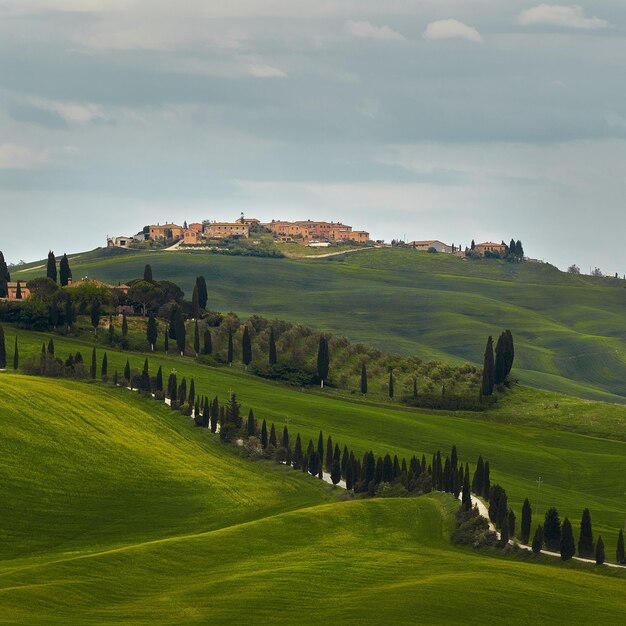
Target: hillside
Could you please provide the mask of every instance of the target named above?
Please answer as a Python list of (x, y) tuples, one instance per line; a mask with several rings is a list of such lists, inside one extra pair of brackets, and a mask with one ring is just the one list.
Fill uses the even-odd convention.
[[(231, 391), (236, 392), (245, 412), (252, 407), (257, 419), (276, 423), (278, 428), (287, 425), (291, 433), (301, 433), (305, 441), (316, 439), (320, 429), (342, 447), (345, 443), (359, 455), (370, 449), (379, 454), (389, 453), (409, 458), (414, 454), (430, 456), (438, 449), (445, 453), (457, 444), (461, 460), (473, 466), (480, 454), (491, 462), (492, 480), (506, 487), (510, 504), (519, 519), (524, 498), (531, 498), (535, 507), (536, 479), (542, 475), (540, 509), (542, 516), (549, 505), (557, 506), (562, 516), (570, 517), (576, 532), (583, 507), (590, 507), (595, 531), (602, 533), (608, 547), (615, 544), (617, 530), (623, 522), (623, 500), (619, 497), (621, 477), (626, 469), (626, 410), (623, 406), (592, 402), (526, 389), (516, 389), (506, 403), (479, 414), (408, 409), (389, 402), (384, 403), (338, 397), (332, 391), (304, 390), (262, 380), (244, 372), (241, 367), (208, 367), (190, 358), (152, 354), (124, 353), (108, 350), (109, 372), (122, 371), (128, 358), (133, 369), (141, 369), (145, 356), (149, 358), (152, 374), (161, 364), (165, 373), (176, 370), (178, 377), (194, 378), (197, 393), (225, 400)], [(47, 334), (19, 331), (22, 360), (39, 353)], [(87, 360), (91, 350), (90, 342), (55, 337), (56, 355), (63, 357), (80, 350)], [(5, 326), (8, 346), (13, 342), (14, 330)], [(104, 351), (98, 349), (98, 363)]]
[[(335, 502), (337, 491), (317, 480), (270, 463), (245, 460), (161, 405), (126, 391), (101, 385), (1, 374), (0, 379), (0, 424), (3, 435), (3, 453), (0, 462), (0, 621), (13, 624), (208, 623), (241, 624), (254, 611), (255, 623), (287, 624), (301, 621), (338, 619), (347, 624), (424, 622), (477, 624), (506, 617), (507, 623), (577, 621), (618, 623), (625, 608), (622, 573), (543, 558), (544, 565), (453, 547), (448, 540), (455, 505), (449, 496), (434, 494), (420, 498)], [(230, 381), (216, 379), (212, 381), (214, 389)]]
[[(569, 275), (545, 264), (511, 264), (497, 260), (465, 261), (442, 254), (431, 254), (399, 249), (379, 249), (320, 259), (302, 260), (234, 257), (190, 252), (166, 252), (113, 254), (108, 251), (92, 252), (71, 262), (74, 273), (116, 283), (142, 274), (145, 263), (150, 263), (156, 277), (175, 281), (190, 295), (196, 275), (204, 274), (209, 284), (209, 307), (224, 311), (232, 310), (243, 316), (255, 314), (302, 323), (348, 336), (351, 340), (368, 342), (385, 350), (415, 355), (425, 360), (442, 360), (454, 363), (471, 362), (480, 365), (486, 336), (510, 327), (517, 341), (515, 374), (525, 384), (587, 398), (626, 402), (623, 382), (626, 378), (626, 316), (626, 282)], [(40, 275), (41, 269), (12, 273), (16, 280)]]

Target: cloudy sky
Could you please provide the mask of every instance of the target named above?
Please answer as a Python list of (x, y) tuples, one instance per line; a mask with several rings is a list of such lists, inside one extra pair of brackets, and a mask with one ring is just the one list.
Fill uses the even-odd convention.
[(621, 0), (588, 0), (575, 4), (542, 4), (526, 0), (231, 0), (227, 1), (161, 0), (0, 0), (0, 246), (9, 260), (42, 258), (50, 247), (58, 253), (85, 250), (105, 243), (106, 235), (132, 234), (150, 222), (235, 218), (240, 212), (260, 218), (314, 218), (339, 220), (370, 231), (375, 238), (442, 239), (450, 243), (521, 238), (528, 253), (564, 267), (571, 263), (626, 273), (626, 248), (622, 241), (626, 225), (626, 3)]

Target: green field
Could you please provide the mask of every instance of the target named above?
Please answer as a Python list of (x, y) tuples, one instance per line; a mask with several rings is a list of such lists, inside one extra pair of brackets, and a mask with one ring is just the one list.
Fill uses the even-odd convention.
[[(257, 419), (288, 426), (293, 435), (300, 431), (303, 437), (316, 439), (320, 429), (342, 447), (346, 444), (360, 454), (371, 448), (377, 454), (391, 453), (409, 458), (414, 454), (429, 456), (440, 448), (445, 454), (456, 444), (461, 458), (473, 465), (480, 454), (491, 462), (492, 482), (500, 482), (506, 489), (519, 520), (523, 498), (530, 497), (535, 507), (537, 478), (541, 475), (545, 482), (541, 489), (540, 508), (542, 512), (552, 504), (577, 527), (583, 507), (590, 507), (595, 529), (604, 536), (609, 554), (614, 550), (617, 530), (623, 523), (625, 507), (623, 480), (626, 470), (626, 408), (621, 405), (585, 401), (525, 388), (517, 389), (494, 409), (483, 413), (450, 413), (405, 408), (389, 403), (369, 403), (361, 399), (347, 400), (330, 391), (303, 390), (261, 380), (247, 374), (239, 367), (208, 367), (190, 359), (156, 353), (152, 355), (108, 351), (109, 372), (122, 371), (128, 357), (133, 368), (140, 369), (146, 355), (150, 359), (152, 374), (162, 364), (166, 375), (175, 368), (179, 378), (195, 379), (197, 393), (226, 400), (230, 391), (236, 391), (245, 412), (253, 407)], [(56, 354), (64, 357), (79, 349), (88, 363), (91, 351), (89, 342), (55, 336)], [(22, 359), (38, 354), (47, 334), (19, 331)], [(8, 346), (12, 344), (14, 329), (5, 326)], [(103, 354), (99, 349), (98, 364)]]
[[(169, 279), (181, 285), (189, 298), (196, 275), (205, 275), (209, 285), (209, 307), (224, 311), (232, 310), (243, 316), (255, 314), (308, 324), (316, 328), (344, 334), (353, 340), (367, 342), (385, 350), (416, 355), (424, 359), (481, 364), (486, 336), (510, 327), (516, 339), (517, 351), (515, 373), (524, 384), (581, 397), (618, 402), (626, 402), (626, 315), (626, 282), (614, 279), (595, 279), (563, 273), (548, 265), (531, 263), (513, 264), (495, 260), (467, 261), (442, 254), (432, 254), (400, 249), (376, 249), (322, 259), (282, 259), (231, 257), (199, 252), (151, 252), (97, 251), (80, 255), (71, 261), (75, 278), (87, 276), (116, 283), (142, 275), (144, 264), (151, 263), (156, 279)], [(13, 271), (13, 279), (24, 279), (42, 274), (42, 268)]]
[(415, 499), (337, 501), (339, 490), (274, 463), (243, 460), (205, 431), (193, 427), (188, 419), (125, 390), (94, 384), (2, 374), (0, 378), (0, 422), (4, 447), (0, 463), (0, 622), (14, 624), (203, 623), (238, 624), (253, 618), (255, 623), (288, 624), (332, 619), (351, 624), (482, 623), (486, 621), (619, 623), (626, 606), (622, 591), (625, 577), (619, 572), (550, 559), (529, 556), (505, 558), (494, 553), (455, 548), (448, 542), (455, 505), (449, 496), (436, 495)]

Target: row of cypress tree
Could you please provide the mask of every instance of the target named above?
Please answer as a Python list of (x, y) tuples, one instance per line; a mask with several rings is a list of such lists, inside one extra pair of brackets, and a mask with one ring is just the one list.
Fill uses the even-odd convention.
[(506, 381), (512, 369), (515, 356), (515, 352), (513, 336), (510, 330), (505, 330), (499, 337), (496, 345), (494, 357), (493, 337), (489, 335), (484, 353), (483, 376), (481, 390), (482, 396), (492, 396), (495, 386), (502, 384)]

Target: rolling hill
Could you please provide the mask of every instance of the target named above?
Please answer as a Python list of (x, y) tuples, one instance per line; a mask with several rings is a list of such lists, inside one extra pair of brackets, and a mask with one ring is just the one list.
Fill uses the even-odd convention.
[[(76, 256), (71, 262), (75, 277), (89, 276), (115, 283), (142, 275), (144, 264), (151, 263), (155, 277), (180, 283), (189, 298), (196, 275), (204, 274), (209, 284), (209, 307), (224, 311), (232, 310), (243, 316), (258, 314), (306, 324), (378, 346), (384, 350), (416, 355), (423, 359), (481, 364), (486, 336), (510, 327), (517, 341), (515, 374), (524, 384), (586, 398), (626, 403), (626, 352), (624, 348), (626, 336), (626, 282), (618, 279), (596, 279), (562, 273), (552, 266), (534, 263), (512, 264), (495, 260), (468, 261), (441, 254), (431, 254), (402, 249), (379, 249), (320, 259), (274, 259), (215, 255), (204, 252), (141, 252), (100, 250)], [(26, 268), (12, 273), (15, 280), (41, 275), (41, 269)]]
[(348, 624), (407, 623), (483, 623), (500, 619), (512, 624), (533, 621), (618, 623), (625, 609), (622, 573), (573, 563), (563, 566), (556, 560), (526, 556), (510, 557), (453, 547), (448, 539), (456, 505), (449, 496), (434, 494), (421, 498), (336, 501), (338, 490), (281, 466), (245, 460), (163, 406), (126, 391), (100, 385), (1, 374), (0, 379), (0, 420), (4, 448), (0, 464), (0, 622), (14, 624), (211, 623), (240, 624), (254, 614), (255, 623), (279, 624), (336, 619)]

